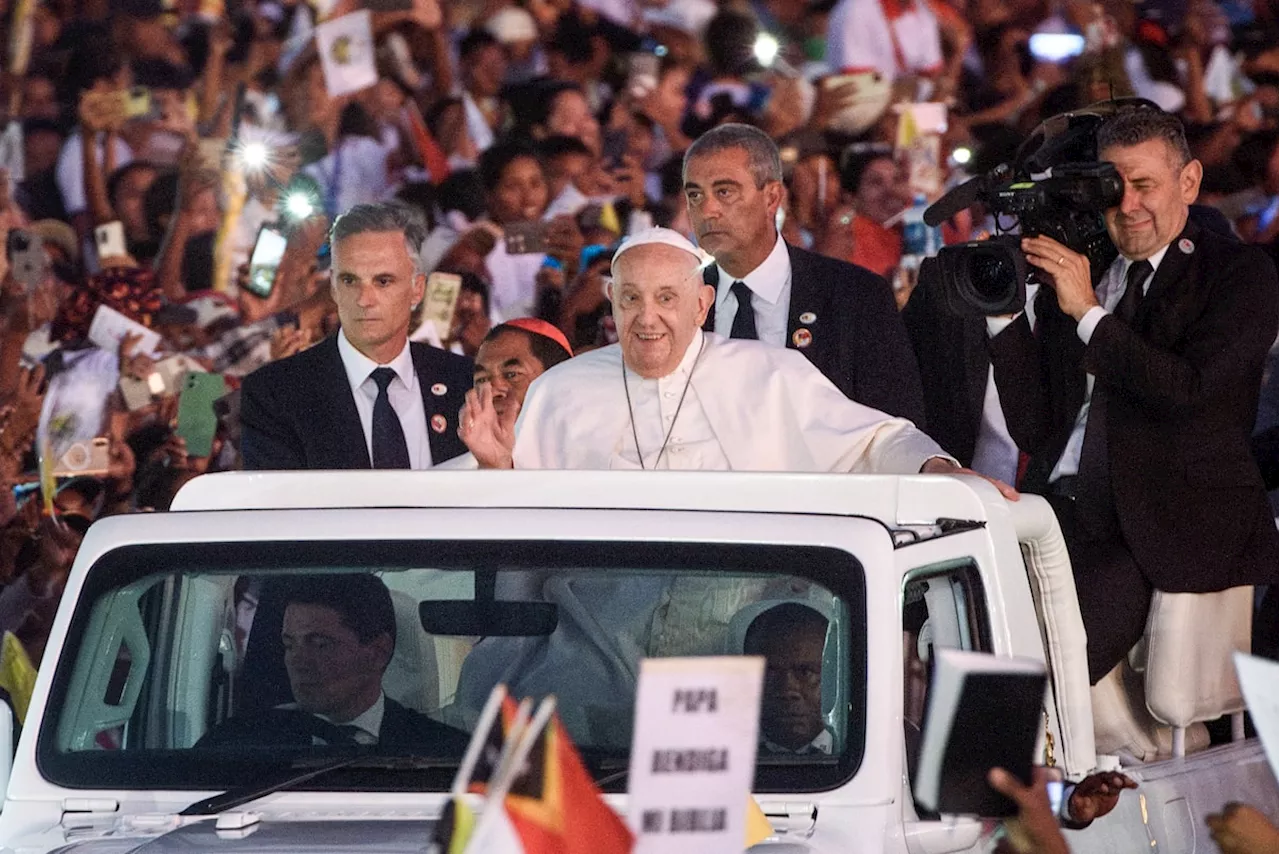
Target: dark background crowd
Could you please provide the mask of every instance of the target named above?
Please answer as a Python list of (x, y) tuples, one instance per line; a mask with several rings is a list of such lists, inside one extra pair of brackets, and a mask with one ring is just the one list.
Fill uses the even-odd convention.
[[(449, 320), (437, 326), (419, 308), (411, 337), (471, 358), (494, 325), (519, 317), (538, 316), (562, 330), (575, 353), (616, 341), (604, 285), (613, 248), (626, 232), (655, 224), (691, 233), (681, 170), (683, 151), (706, 130), (728, 121), (757, 125), (780, 145), (787, 191), (781, 228), (787, 242), (863, 266), (891, 281), (901, 308), (911, 297), (913, 260), (903, 247), (904, 211), (914, 203), (910, 164), (902, 158), (902, 102), (944, 103), (937, 191), (1011, 160), (1022, 140), (1045, 118), (1113, 96), (1141, 96), (1182, 118), (1192, 152), (1205, 166), (1199, 202), (1217, 208), (1239, 240), (1277, 248), (1277, 12), (1275, 0), (1167, 0), (1051, 3), (1045, 0), (424, 0), (369, 2), (376, 82), (337, 97), (315, 37), (317, 25), (359, 10), (361, 1), (235, 0), (5, 0), (0, 15), (7, 60), (2, 86), (8, 127), (0, 141), (0, 232), (22, 231), (43, 245), (49, 264), (38, 282), (22, 276), (12, 240), (4, 260), (0, 337), (0, 629), (16, 631), (37, 658), (81, 536), (93, 520), (110, 514), (166, 510), (181, 484), (201, 473), (240, 465), (234, 395), (223, 398), (214, 441), (196, 454), (174, 430), (180, 404), (174, 381), (126, 396), (118, 381), (145, 382), (175, 354), (224, 380), (228, 392), (253, 370), (319, 343), (336, 328), (337, 313), (328, 283), (326, 233), (335, 214), (361, 203), (397, 199), (418, 210), (430, 230), (421, 248), (420, 269), (460, 275), (462, 290)], [(73, 435), (100, 436), (101, 471), (57, 479), (56, 522), (43, 511), (40, 456), (60, 453), (36, 438)], [(288, 239), (268, 288), (250, 289), (248, 262), (261, 226), (274, 222)], [(90, 334), (102, 305), (160, 336), (157, 348), (141, 346), (145, 334)], [(947, 243), (975, 239), (990, 228), (989, 213), (977, 204), (942, 229)], [(913, 38), (878, 42), (866, 27), (910, 15)], [(536, 222), (534, 252), (511, 252), (511, 227)], [(1273, 481), (1275, 399), (1264, 397), (1259, 429), (1271, 431)], [(96, 229), (121, 223), (124, 246), (107, 250)]]

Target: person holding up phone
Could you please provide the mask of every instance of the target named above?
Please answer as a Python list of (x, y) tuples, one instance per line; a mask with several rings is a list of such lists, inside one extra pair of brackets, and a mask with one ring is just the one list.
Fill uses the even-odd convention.
[(489, 218), (504, 234), (485, 260), (492, 281), (491, 298), (491, 317), (497, 324), (509, 318), (534, 315), (537, 275), (548, 255), (557, 259), (570, 278), (575, 271), (583, 243), (582, 235), (572, 216), (564, 215), (544, 220), (549, 202), (547, 179), (535, 150), (520, 142), (496, 144), (482, 155), (479, 170), (486, 197)]

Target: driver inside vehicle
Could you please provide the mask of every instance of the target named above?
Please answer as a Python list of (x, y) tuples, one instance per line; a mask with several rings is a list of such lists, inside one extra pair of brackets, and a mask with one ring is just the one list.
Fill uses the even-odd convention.
[(828, 627), (828, 619), (810, 606), (788, 601), (765, 610), (751, 622), (744, 635), (744, 652), (748, 655), (760, 655), (766, 659), (760, 723), (760, 741), (763, 751), (775, 755), (832, 754), (834, 741), (833, 732), (825, 725), (822, 712), (822, 679), (823, 657)]
[(237, 746), (368, 745), (421, 748), (443, 756), (461, 756), (469, 740), (466, 734), (401, 705), (384, 694), (381, 681), (394, 652), (396, 627), (392, 597), (384, 583), (371, 573), (313, 575), (292, 579), (284, 591), (285, 608), (281, 635), (285, 667), (294, 702), (229, 719), (206, 734), (198, 747)]

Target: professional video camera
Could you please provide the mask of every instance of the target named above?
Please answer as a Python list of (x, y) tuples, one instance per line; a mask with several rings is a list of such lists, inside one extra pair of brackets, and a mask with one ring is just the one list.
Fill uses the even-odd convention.
[(988, 239), (944, 247), (935, 258), (926, 259), (920, 270), (921, 286), (934, 286), (928, 279), (939, 279), (949, 309), (956, 314), (1000, 315), (1021, 311), (1026, 301), (1026, 283), (1037, 280), (1038, 272), (1028, 264), (1020, 248), (1021, 236), (1047, 235), (1088, 258), (1095, 287), (1118, 253), (1106, 230), (1102, 212), (1121, 203), (1124, 183), (1112, 164), (1097, 161), (1096, 129), (1108, 116), (1121, 109), (1158, 107), (1138, 98), (1106, 101), (1082, 110), (1055, 116), (1042, 123), (1019, 149), (1012, 170), (1007, 164), (958, 186), (938, 200), (924, 214), (925, 223), (935, 227), (976, 202), (986, 202), (1002, 232), (1017, 227), (1021, 234), (998, 234)]

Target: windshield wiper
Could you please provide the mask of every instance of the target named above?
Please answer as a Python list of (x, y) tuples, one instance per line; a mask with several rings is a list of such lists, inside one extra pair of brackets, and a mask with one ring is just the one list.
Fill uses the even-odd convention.
[(303, 768), (291, 766), (285, 773), (226, 791), (190, 805), (178, 814), (182, 816), (202, 816), (215, 815), (253, 801), (270, 794), (297, 786), (325, 773), (348, 766), (368, 758), (366, 753), (345, 756), (324, 763)]

